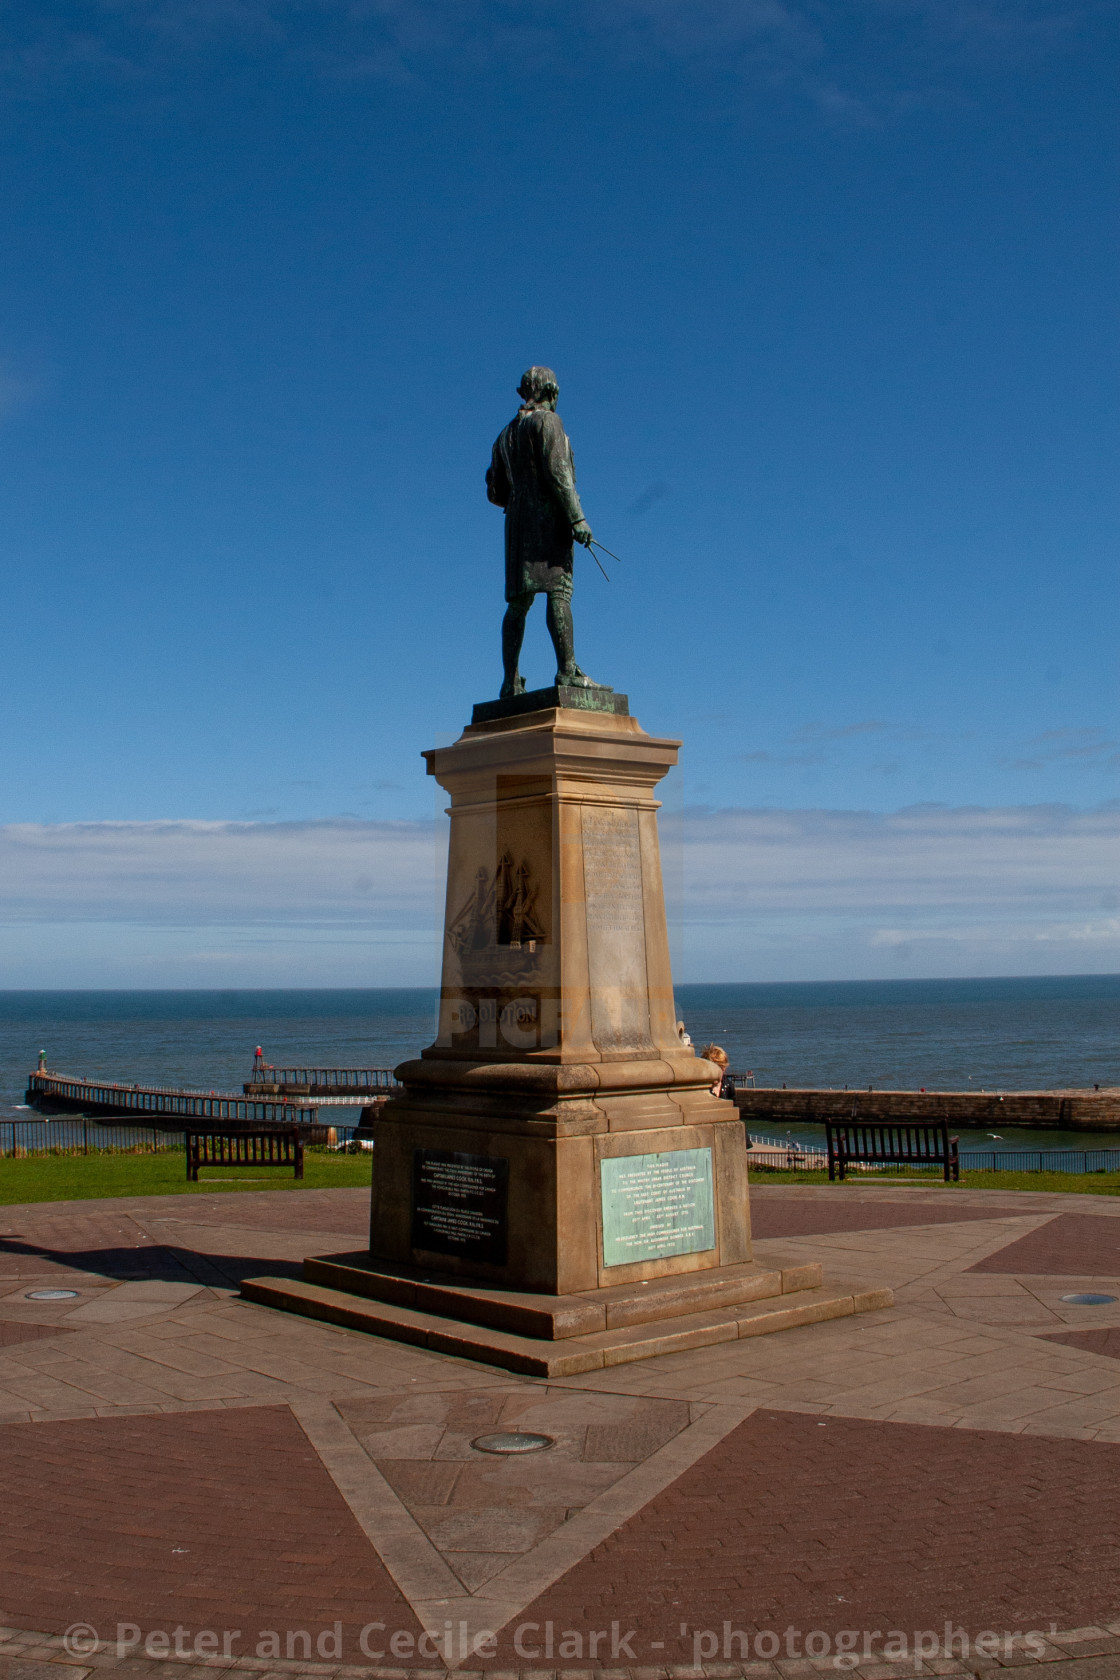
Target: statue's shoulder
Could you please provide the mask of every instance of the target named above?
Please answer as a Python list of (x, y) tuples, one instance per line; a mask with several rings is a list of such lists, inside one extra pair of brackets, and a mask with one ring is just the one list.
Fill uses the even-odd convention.
[(534, 422), (534, 432), (543, 441), (547, 440), (548, 444), (553, 447), (562, 442), (567, 443), (567, 435), (561, 418), (555, 411), (548, 409), (535, 410), (529, 418)]

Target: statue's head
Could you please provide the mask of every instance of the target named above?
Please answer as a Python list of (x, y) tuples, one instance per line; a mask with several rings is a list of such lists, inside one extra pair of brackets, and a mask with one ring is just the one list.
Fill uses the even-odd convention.
[(527, 405), (543, 407), (554, 407), (558, 396), (558, 384), (555, 374), (550, 368), (542, 366), (532, 366), (524, 373), (517, 389), (518, 393)]

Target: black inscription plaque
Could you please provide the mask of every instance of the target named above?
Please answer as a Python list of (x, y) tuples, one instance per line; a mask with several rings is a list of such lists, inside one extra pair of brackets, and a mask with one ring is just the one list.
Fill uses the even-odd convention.
[(414, 1249), (504, 1265), (507, 1259), (507, 1222), (508, 1159), (467, 1153), (417, 1149), (413, 1151), (411, 1243)]

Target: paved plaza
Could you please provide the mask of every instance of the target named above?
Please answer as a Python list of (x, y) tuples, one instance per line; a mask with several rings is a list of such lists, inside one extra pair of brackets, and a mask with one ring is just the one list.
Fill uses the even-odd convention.
[[(1120, 1294), (1120, 1202), (1104, 1197), (986, 1192), (887, 1183), (751, 1187), (757, 1258), (774, 1267), (821, 1260), (829, 1277), (896, 1293), (892, 1309), (545, 1382), (287, 1315), (237, 1298), (243, 1277), (298, 1275), (303, 1256), (356, 1247), (365, 1234), (367, 1191), (314, 1190), (42, 1204), (0, 1210), (0, 1680), (76, 1680), (105, 1667), (130, 1680), (173, 1672), (408, 1676), (493, 1675), (590, 1680), (714, 1680), (845, 1671), (867, 1676), (1054, 1672), (1055, 1680), (1120, 1677), (1120, 1305), (1073, 1306), (1061, 1297), (1082, 1291)], [(471, 1442), (497, 1429), (534, 1430), (554, 1438), (547, 1451), (505, 1459), (479, 1452)]]

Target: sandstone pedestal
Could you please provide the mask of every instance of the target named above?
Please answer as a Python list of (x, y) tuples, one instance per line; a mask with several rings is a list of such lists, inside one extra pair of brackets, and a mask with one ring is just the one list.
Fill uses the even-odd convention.
[[(452, 797), (445, 939), (438, 1036), (420, 1059), (397, 1069), (406, 1093), (384, 1105), (377, 1129), (370, 1252), (383, 1260), (421, 1263), (517, 1289), (561, 1294), (744, 1262), (750, 1258), (744, 1132), (734, 1107), (710, 1095), (714, 1071), (677, 1037), (656, 823), (655, 786), (676, 761), (678, 742), (650, 738), (630, 716), (555, 707), (470, 726), (453, 746), (426, 754), (429, 770)], [(604, 1182), (635, 1198), (643, 1189), (622, 1176), (622, 1163), (657, 1156), (665, 1165), (649, 1167), (647, 1197), (661, 1190), (689, 1213), (660, 1235), (618, 1229), (603, 1220)], [(417, 1151), (474, 1156), (480, 1166), (424, 1161)], [(467, 1212), (471, 1180), (479, 1192), (477, 1229)], [(457, 1193), (465, 1218), (454, 1218)]]
[(452, 746), (425, 753), (429, 771), (450, 795), (451, 828), (440, 1010), (435, 1042), (396, 1071), (404, 1089), (381, 1107), (375, 1130), (369, 1252), (308, 1261), (302, 1286), (257, 1279), (244, 1292), (254, 1298), (522, 1370), (553, 1375), (860, 1309), (852, 1292), (825, 1290), (817, 1267), (774, 1272), (751, 1261), (745, 1133), (735, 1107), (710, 1093), (717, 1071), (677, 1037), (653, 790), (676, 761), (679, 742), (648, 736), (611, 690), (554, 690), (476, 709), (476, 720)]

